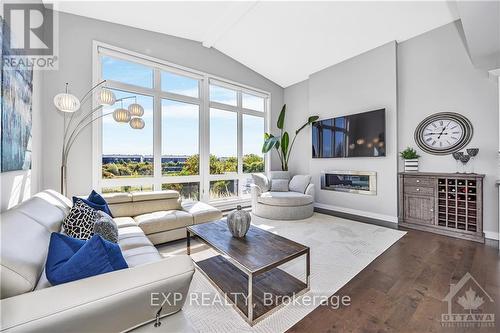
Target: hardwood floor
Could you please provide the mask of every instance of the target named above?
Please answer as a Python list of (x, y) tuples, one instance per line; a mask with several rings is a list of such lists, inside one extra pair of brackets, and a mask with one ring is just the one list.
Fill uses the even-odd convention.
[[(419, 231), (407, 230), (408, 233), (374, 261), (335, 294), (340, 297), (346, 295), (350, 296), (352, 305), (337, 309), (324, 305), (320, 306), (291, 328), (288, 332), (435, 332), (500, 332), (500, 258), (497, 247), (447, 237)], [(450, 290), (450, 284), (458, 282), (468, 271), (495, 301), (489, 306), (495, 314), (496, 327), (469, 328), (441, 327), (441, 314), (447, 312), (447, 303), (442, 301)]]

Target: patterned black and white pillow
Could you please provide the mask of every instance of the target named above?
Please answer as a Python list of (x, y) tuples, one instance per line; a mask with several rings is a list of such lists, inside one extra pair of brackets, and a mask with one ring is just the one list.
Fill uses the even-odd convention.
[(97, 211), (99, 216), (97, 220), (94, 224), (94, 228), (93, 230), (94, 234), (99, 235), (103, 238), (111, 242), (116, 243), (118, 242), (118, 228), (116, 223), (111, 216), (106, 213), (102, 211)]
[(82, 200), (77, 200), (66, 217), (63, 222), (63, 228), (65, 233), (69, 236), (74, 238), (86, 240), (91, 238), (94, 233), (94, 224), (99, 216), (96, 210), (86, 204)]

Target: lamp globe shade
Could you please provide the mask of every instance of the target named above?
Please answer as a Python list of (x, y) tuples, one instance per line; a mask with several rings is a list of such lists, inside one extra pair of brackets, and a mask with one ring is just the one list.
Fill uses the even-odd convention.
[(60, 93), (55, 96), (53, 102), (54, 100), (54, 104), (57, 109), (63, 112), (72, 113), (77, 111), (80, 107), (80, 103), (79, 99), (75, 96), (71, 94), (67, 93)]
[(130, 127), (134, 129), (143, 129), (145, 125), (145, 123), (143, 119), (138, 117), (135, 117), (131, 119), (129, 125), (130, 123)]
[(125, 123), (129, 122), (131, 117), (130, 114), (130, 113), (127, 109), (119, 108), (113, 111), (113, 117), (116, 122), (120, 122)]
[(140, 104), (134, 103), (129, 105), (128, 109), (131, 115), (131, 116), (138, 117), (142, 117), (144, 114), (144, 109)]
[(98, 102), (101, 105), (112, 105), (115, 103), (116, 99), (115, 94), (111, 90), (103, 88), (99, 91)]

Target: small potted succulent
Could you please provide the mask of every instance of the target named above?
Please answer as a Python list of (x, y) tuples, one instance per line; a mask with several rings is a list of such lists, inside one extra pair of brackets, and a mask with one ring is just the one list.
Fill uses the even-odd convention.
[(401, 152), (400, 151), (400, 156), (404, 159), (405, 165), (404, 163), (405, 168), (405, 172), (418, 172), (418, 158), (421, 156), (417, 154), (416, 150), (410, 147), (407, 147), (406, 149)]

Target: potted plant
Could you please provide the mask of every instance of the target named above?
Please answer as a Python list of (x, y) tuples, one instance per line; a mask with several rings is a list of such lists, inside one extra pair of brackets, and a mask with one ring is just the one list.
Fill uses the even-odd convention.
[(405, 172), (418, 172), (418, 158), (421, 156), (417, 154), (416, 150), (410, 147), (407, 147), (406, 149), (401, 152), (400, 151), (400, 156), (404, 159), (405, 165), (404, 163), (405, 168)]
[(275, 136), (269, 133), (264, 133), (264, 143), (262, 149), (262, 153), (267, 153), (274, 148), (276, 149), (279, 159), (280, 159), (282, 171), (288, 171), (288, 164), (290, 156), (294, 143), (299, 132), (309, 125), (318, 120), (319, 116), (310, 116), (305, 124), (303, 124), (300, 128), (296, 130), (293, 139), (289, 145), (290, 140), (288, 132), (284, 131), (284, 125), (286, 110), (286, 103), (282, 108), (282, 109), (279, 115), (277, 123), (277, 127), (280, 131), (280, 136)]

